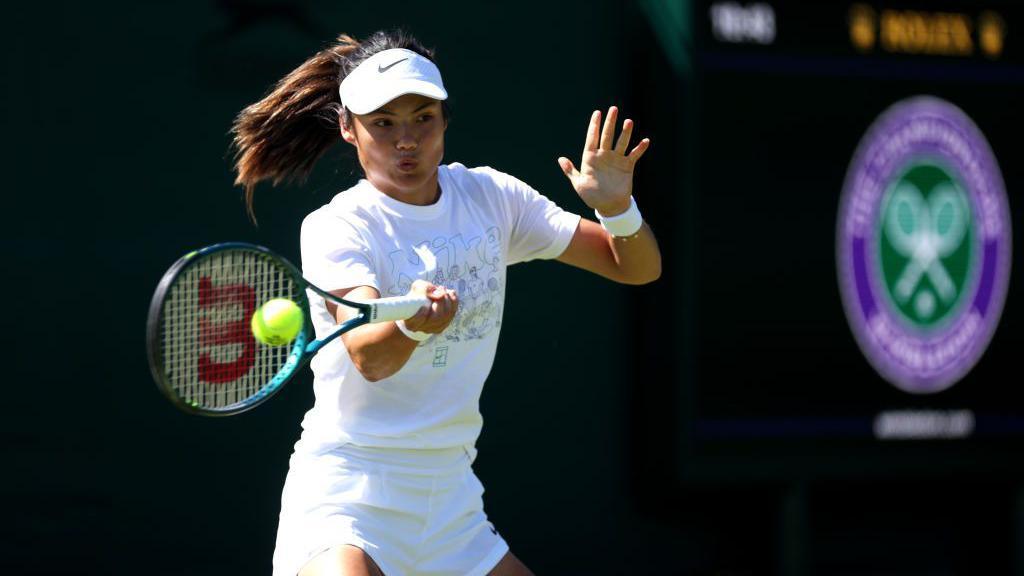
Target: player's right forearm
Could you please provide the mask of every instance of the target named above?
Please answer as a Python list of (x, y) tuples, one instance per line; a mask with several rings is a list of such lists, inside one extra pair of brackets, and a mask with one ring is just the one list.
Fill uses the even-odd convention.
[[(342, 338), (356, 367), (368, 381), (373, 382), (392, 376), (406, 364), (419, 343), (402, 332), (394, 321), (362, 326), (344, 334)], [(415, 280), (408, 294), (424, 296), (431, 302), (405, 321), (408, 331), (435, 334), (443, 332), (455, 316), (458, 308), (458, 293), (422, 280)], [(372, 299), (380, 297), (377, 290), (366, 285), (344, 293), (357, 299)], [(335, 307), (331, 312), (339, 323), (346, 321), (351, 311), (343, 307)]]
[(367, 381), (375, 382), (394, 375), (406, 364), (419, 343), (403, 334), (393, 321), (379, 324), (370, 324), (353, 330), (342, 337), (353, 363)]

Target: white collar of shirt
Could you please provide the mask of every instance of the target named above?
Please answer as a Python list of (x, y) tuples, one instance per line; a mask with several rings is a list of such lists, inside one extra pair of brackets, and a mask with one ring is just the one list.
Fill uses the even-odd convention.
[(360, 180), (356, 187), (359, 192), (381, 206), (386, 211), (403, 218), (423, 221), (436, 219), (447, 211), (452, 191), (450, 180), (443, 166), (438, 167), (438, 184), (441, 191), (440, 196), (436, 202), (430, 205), (423, 206), (405, 203), (381, 192), (366, 179)]

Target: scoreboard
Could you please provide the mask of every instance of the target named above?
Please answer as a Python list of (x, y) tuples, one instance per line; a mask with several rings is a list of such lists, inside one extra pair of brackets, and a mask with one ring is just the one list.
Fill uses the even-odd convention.
[(1011, 3), (823, 3), (715, 1), (692, 4), (684, 84), (693, 94), (681, 122), (692, 140), (689, 249), (690, 261), (669, 260), (683, 268), (690, 305), (679, 317), (691, 326), (682, 342), (692, 362), (679, 372), (687, 390), (679, 402), (683, 475), (882, 473), (897, 471), (1024, 469), (1012, 456), (1015, 442), (1024, 441), (1024, 380), (1019, 359), (1024, 355), (1024, 305), (1014, 231), (1021, 230), (1024, 137), (1024, 13)]

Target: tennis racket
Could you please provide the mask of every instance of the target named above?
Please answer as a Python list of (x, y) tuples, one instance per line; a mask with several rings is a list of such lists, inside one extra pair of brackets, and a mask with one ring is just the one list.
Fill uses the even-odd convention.
[[(213, 416), (233, 415), (252, 408), (269, 399), (321, 348), (345, 332), (366, 324), (406, 319), (430, 302), (425, 297), (407, 296), (384, 298), (368, 302), (356, 302), (334, 296), (304, 280), (298, 269), (284, 258), (261, 246), (243, 243), (221, 243), (190, 252), (173, 264), (160, 281), (150, 305), (147, 328), (148, 357), (152, 374), (160, 390), (178, 407), (188, 412)], [(253, 314), (263, 303), (275, 298), (284, 298), (294, 301), (303, 311), (303, 325), (295, 340), (281, 346), (266, 345), (254, 338), (250, 324)], [(309, 314), (306, 288), (336, 303), (355, 309), (359, 312), (320, 340), (315, 339)]]

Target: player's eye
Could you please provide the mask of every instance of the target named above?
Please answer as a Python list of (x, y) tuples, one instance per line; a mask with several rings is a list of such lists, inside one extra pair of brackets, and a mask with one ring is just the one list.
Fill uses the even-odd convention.
[(381, 118), (374, 121), (373, 120), (373, 125), (377, 127), (387, 127), (391, 125), (391, 124), (390, 120), (383, 118)]
[(422, 123), (428, 122), (434, 118), (433, 114), (424, 114), (419, 117), (419, 121)]

